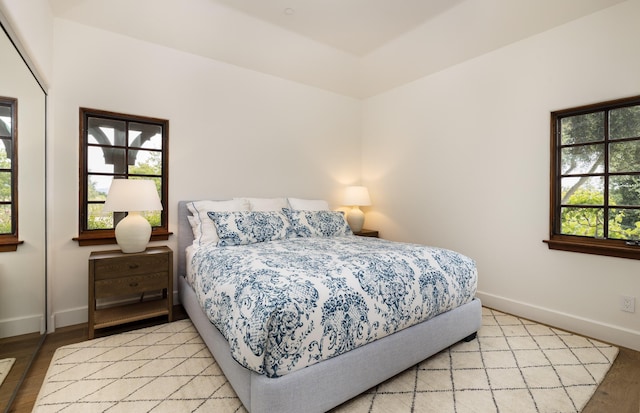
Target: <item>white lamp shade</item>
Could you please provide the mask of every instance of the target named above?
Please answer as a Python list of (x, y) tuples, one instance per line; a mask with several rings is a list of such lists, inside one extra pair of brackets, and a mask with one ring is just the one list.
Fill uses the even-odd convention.
[(369, 193), (366, 187), (362, 186), (350, 186), (345, 189), (344, 200), (344, 205), (353, 206), (367, 206), (371, 205)]
[(163, 210), (156, 188), (154, 181), (150, 180), (120, 179), (114, 179), (109, 190), (106, 201), (103, 207), (103, 211), (108, 212), (148, 211)]
[(115, 179), (112, 183), (103, 208), (104, 212), (128, 212), (127, 216), (118, 223), (115, 229), (116, 240), (123, 253), (132, 253), (144, 251), (150, 239), (152, 229), (147, 219), (140, 215), (140, 211), (154, 211), (163, 209), (154, 182), (150, 180)]

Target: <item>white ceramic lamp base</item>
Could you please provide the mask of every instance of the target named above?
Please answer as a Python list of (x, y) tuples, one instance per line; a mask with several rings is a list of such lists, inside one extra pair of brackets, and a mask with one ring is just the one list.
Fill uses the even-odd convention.
[(138, 212), (129, 212), (127, 216), (118, 223), (115, 230), (116, 241), (118, 245), (124, 253), (132, 253), (141, 252), (145, 250), (149, 242), (151, 234), (151, 227), (148, 221)]
[(352, 232), (356, 233), (361, 231), (363, 227), (365, 217), (363, 212), (359, 208), (358, 206), (354, 206), (349, 212), (347, 216), (347, 221), (352, 231)]

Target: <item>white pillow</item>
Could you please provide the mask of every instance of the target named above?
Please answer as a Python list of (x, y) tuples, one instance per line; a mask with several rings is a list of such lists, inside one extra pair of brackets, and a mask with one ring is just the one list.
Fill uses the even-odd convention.
[(289, 206), (286, 198), (234, 198), (234, 200), (243, 200), (249, 203), (249, 207), (251, 211), (280, 211), (284, 208), (288, 208)]
[(291, 209), (296, 210), (319, 211), (325, 210), (329, 210), (329, 205), (327, 201), (323, 200), (312, 200), (293, 198), (288, 198), (289, 206), (290, 204)]
[(194, 245), (198, 246), (213, 242), (218, 243), (219, 239), (215, 225), (206, 213), (211, 212), (222, 212), (249, 211), (249, 204), (246, 200), (240, 199), (233, 199), (235, 200), (219, 201), (204, 200), (189, 202), (187, 205), (188, 210), (191, 212), (192, 216), (188, 218), (191, 225), (194, 238)]

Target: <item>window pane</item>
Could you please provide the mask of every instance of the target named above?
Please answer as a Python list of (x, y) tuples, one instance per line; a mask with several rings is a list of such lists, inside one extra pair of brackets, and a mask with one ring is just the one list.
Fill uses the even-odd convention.
[(5, 137), (10, 138), (13, 136), (11, 122), (12, 124), (12, 118), (13, 104), (0, 103), (0, 137)]
[(640, 176), (622, 175), (624, 176), (612, 176), (609, 180), (609, 201), (611, 205), (640, 206)]
[(12, 182), (11, 180), (12, 176), (11, 172), (0, 172), (0, 201), (5, 202), (12, 202)]
[(101, 147), (91, 146), (87, 148), (88, 162), (88, 172), (117, 173), (125, 173), (126, 169), (125, 167), (126, 163), (126, 150), (123, 148)]
[(589, 114), (565, 117), (561, 119), (561, 144), (564, 145), (584, 143), (600, 141), (604, 140), (604, 112), (596, 112)]
[(103, 212), (103, 204), (88, 204), (87, 223), (88, 229), (110, 229), (114, 228), (113, 221), (113, 213), (109, 212)]
[(591, 145), (563, 148), (561, 151), (561, 174), (564, 175), (576, 174), (595, 173), (600, 173), (604, 172), (604, 144), (594, 144), (596, 145)]
[(603, 177), (584, 177), (580, 178), (562, 178), (561, 182), (562, 194), (562, 199), (561, 204), (566, 205), (604, 205), (604, 181)]
[(113, 178), (112, 176), (94, 175), (88, 175), (88, 201), (105, 201)]
[(12, 234), (11, 223), (11, 205), (8, 205), (0, 205), (0, 234)]
[(129, 154), (130, 158), (130, 164), (128, 172), (131, 174), (152, 175), (161, 175), (162, 169), (162, 152), (141, 150), (130, 150)]
[(610, 125), (610, 139), (619, 139), (635, 137), (640, 137), (640, 105), (611, 110), (609, 115)]
[(603, 237), (603, 217), (604, 211), (600, 208), (589, 208), (563, 207), (561, 210), (561, 233), (567, 235), (576, 235), (581, 236), (596, 237), (596, 232), (598, 237)]
[[(0, 137), (6, 137), (10, 138), (12, 137), (11, 126), (11, 117), (9, 116), (4, 116), (0, 115)], [(0, 110), (1, 112), (3, 108), (7, 108), (1, 105), (0, 106)]]
[(161, 226), (161, 211), (146, 211), (141, 214), (149, 221), (149, 222), (152, 227), (156, 227)]
[(119, 121), (100, 118), (88, 117), (88, 143), (93, 144), (108, 145), (121, 146), (125, 146), (126, 138), (126, 123), (123, 121)]
[(0, 139), (0, 169), (11, 169), (11, 159), (10, 155), (12, 154), (12, 144), (11, 140), (7, 139)]
[(129, 146), (138, 148), (157, 149), (162, 149), (162, 127), (159, 125), (139, 124), (141, 123), (131, 122), (129, 125)]
[(631, 141), (610, 143), (609, 164), (610, 162), (609, 171), (612, 172), (631, 172), (640, 171), (640, 141), (636, 140)]
[(634, 240), (640, 239), (640, 211), (633, 209), (609, 209), (609, 238), (615, 239)]

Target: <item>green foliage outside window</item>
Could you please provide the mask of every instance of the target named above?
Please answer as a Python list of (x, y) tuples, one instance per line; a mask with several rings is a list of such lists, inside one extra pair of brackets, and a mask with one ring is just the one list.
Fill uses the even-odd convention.
[[(561, 215), (562, 234), (600, 238), (604, 236), (604, 214), (602, 208), (563, 208)], [(609, 238), (615, 239), (634, 240), (640, 239), (640, 221), (627, 210), (618, 210), (612, 208), (607, 222), (609, 235)], [(603, 196), (601, 192), (583, 189), (575, 192), (570, 198), (569, 202), (573, 204), (586, 205), (603, 205)], [(609, 205), (615, 207), (615, 203)]]

